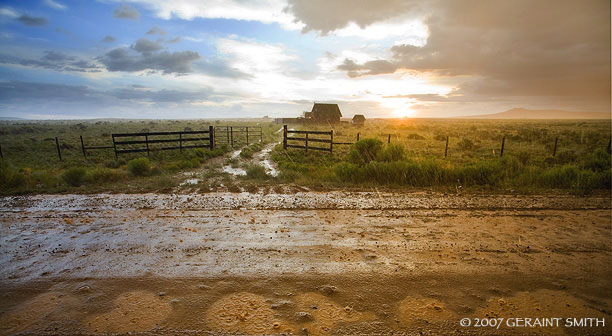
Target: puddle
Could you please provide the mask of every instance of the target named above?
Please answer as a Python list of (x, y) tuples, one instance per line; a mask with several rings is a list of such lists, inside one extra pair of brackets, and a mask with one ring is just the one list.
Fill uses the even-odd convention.
[(205, 321), (208, 326), (216, 331), (254, 335), (285, 333), (295, 333), (295, 327), (288, 323), (277, 318), (264, 297), (250, 293), (243, 292), (229, 295), (217, 301), (210, 307), (206, 313)]
[(230, 166), (224, 166), (223, 168), (223, 172), (231, 174), (237, 176), (246, 176), (246, 170), (245, 170), (241, 168), (234, 168)]
[(192, 179), (188, 179), (181, 183), (179, 186), (196, 185), (200, 182), (200, 179), (196, 178), (190, 178)]
[(272, 143), (265, 146), (261, 151), (261, 152), (257, 154), (257, 158), (260, 162), (258, 163), (260, 164), (266, 169), (266, 173), (271, 176), (275, 177), (278, 176), (278, 170), (275, 163), (272, 162), (269, 156), (270, 153), (277, 144), (276, 143)]
[(172, 310), (170, 304), (164, 299), (150, 292), (142, 291), (132, 291), (120, 295), (115, 301), (115, 308), (108, 312), (86, 319), (85, 324), (90, 331), (97, 332), (123, 333), (132, 332), (140, 332), (150, 330), (160, 325), (168, 316)]

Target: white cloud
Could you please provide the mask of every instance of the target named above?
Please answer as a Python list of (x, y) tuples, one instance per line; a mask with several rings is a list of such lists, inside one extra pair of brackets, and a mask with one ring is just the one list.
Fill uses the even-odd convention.
[(332, 34), (342, 37), (346, 37), (353, 36), (362, 38), (368, 40), (380, 40), (390, 38), (401, 39), (401, 44), (408, 44), (420, 47), (424, 46), (427, 42), (428, 32), (427, 26), (420, 20), (406, 18), (400, 20), (396, 19), (387, 21), (377, 22), (364, 27), (363, 28), (352, 22), (344, 28), (332, 32)]
[(272, 72), (283, 71), (283, 69), (288, 69), (286, 62), (296, 59), (296, 56), (289, 53), (283, 45), (259, 43), (259, 42), (229, 38), (223, 38), (218, 40), (217, 44), (217, 48), (222, 55), (229, 56), (228, 61), (232, 67), (251, 75), (255, 75), (268, 72)]
[(11, 18), (15, 18), (19, 16), (19, 14), (14, 10), (10, 8), (6, 7), (2, 8), (0, 8), (0, 16), (3, 16)]
[(300, 23), (295, 23), (293, 15), (285, 12), (286, 1), (282, 0), (254, 0), (250, 1), (230, 0), (212, 0), (208, 1), (192, 0), (176, 0), (172, 1), (160, 0), (127, 0), (130, 2), (142, 5), (152, 10), (159, 17), (165, 19), (170, 19), (174, 17), (186, 20), (191, 20), (197, 18), (204, 18), (215, 19), (219, 18), (252, 21), (257, 21), (265, 23), (279, 23), (284, 29), (295, 30), (301, 29), (304, 25)]
[(52, 0), (44, 0), (45, 5), (54, 9), (60, 10), (64, 10), (68, 8), (64, 5), (56, 1)]

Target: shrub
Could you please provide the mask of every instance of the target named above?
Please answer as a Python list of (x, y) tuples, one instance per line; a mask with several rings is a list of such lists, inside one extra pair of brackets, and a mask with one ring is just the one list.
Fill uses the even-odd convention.
[(247, 176), (248, 178), (253, 179), (265, 179), (268, 177), (266, 171), (264, 167), (259, 165), (250, 165), (246, 170)]
[(87, 170), (83, 167), (71, 167), (62, 174), (62, 176), (63, 180), (71, 186), (76, 187), (80, 186), (84, 183), (87, 172)]
[(126, 176), (125, 172), (118, 169), (114, 169), (104, 168), (99, 167), (92, 170), (88, 172), (88, 175), (86, 179), (96, 183), (115, 182), (124, 179)]
[(140, 158), (133, 159), (129, 161), (128, 160), (127, 166), (128, 170), (132, 175), (139, 176), (145, 176), (151, 173), (151, 166), (150, 162), (148, 158), (142, 157)]
[(607, 170), (611, 168), (611, 156), (603, 148), (599, 148), (587, 156), (584, 167), (585, 169), (589, 169), (595, 172), (601, 172)]
[(359, 165), (363, 165), (368, 163), (374, 160), (382, 148), (382, 143), (380, 140), (371, 138), (364, 138), (351, 145), (351, 147), (347, 158), (349, 162)]
[(246, 147), (241, 150), (240, 155), (243, 158), (249, 159), (252, 158), (254, 153), (252, 149), (248, 147)]
[(399, 144), (388, 144), (383, 150), (378, 153), (377, 157), (377, 161), (382, 161), (386, 162), (399, 161), (405, 159), (405, 150), (403, 145)]

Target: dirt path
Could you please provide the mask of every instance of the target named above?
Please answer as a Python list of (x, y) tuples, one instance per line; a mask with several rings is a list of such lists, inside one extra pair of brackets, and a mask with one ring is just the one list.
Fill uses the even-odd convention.
[[(331, 192), (323, 193), (308, 192), (288, 195), (214, 193), (199, 195), (68, 195), (0, 198), (0, 284), (3, 293), (0, 305), (0, 334), (23, 332), (56, 334), (140, 332), (158, 334), (270, 334), (287, 333), (311, 335), (356, 334), (543, 334), (610, 334), (612, 319), (610, 198), (557, 196), (455, 196), (419, 193), (412, 194)], [(486, 328), (460, 327), (460, 318), (506, 318), (579, 317), (606, 318), (604, 327)]]

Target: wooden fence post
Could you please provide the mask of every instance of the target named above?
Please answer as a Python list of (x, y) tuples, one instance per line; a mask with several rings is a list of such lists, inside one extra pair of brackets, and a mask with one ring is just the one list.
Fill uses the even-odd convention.
[(558, 141), (558, 137), (556, 137), (554, 147), (552, 156), (554, 157), (556, 156)]
[(305, 136), (305, 152), (309, 151), (308, 150), (308, 137), (309, 133), (306, 133)]
[(330, 153), (333, 153), (333, 146), (334, 130), (332, 129), (330, 133)]
[(113, 147), (116, 159), (118, 159), (118, 155), (116, 147), (115, 139), (115, 135), (113, 133), (112, 136)]
[(505, 142), (505, 135), (502, 139), (502, 141), (500, 153), (500, 157), (503, 157)]
[(356, 141), (359, 141), (360, 139), (360, 134), (358, 131)]
[(209, 126), (209, 144), (210, 150), (214, 149), (215, 142), (214, 139), (214, 128), (211, 124), (211, 126)]
[(82, 135), (80, 135), (80, 140), (82, 148), (82, 151), (85, 158), (87, 157), (86, 148), (85, 150), (84, 141)]
[(287, 125), (283, 125), (283, 149), (286, 150), (287, 148)]
[(183, 149), (182, 146), (182, 132), (180, 132), (179, 135), (179, 149), (181, 153)]
[(56, 146), (58, 155), (60, 161), (62, 161), (61, 150), (59, 144), (59, 142), (58, 137), (55, 137)]
[(233, 126), (230, 126), (230, 131), (231, 145), (232, 149), (234, 146), (233, 130)]
[(446, 142), (444, 155), (445, 159), (447, 157), (448, 147), (449, 142), (449, 138), (447, 135), (446, 140)]
[(0, 146), (0, 159), (3, 159), (3, 156), (1, 144)]
[(388, 134), (388, 144), (390, 144), (391, 140), (391, 134)]
[(263, 143), (263, 131), (262, 127), (259, 127), (260, 133), (260, 143), (264, 144)]
[(247, 125), (246, 127), (246, 143), (248, 147), (249, 145), (249, 132), (248, 134), (249, 130)]
[(147, 156), (151, 155), (150, 154), (148, 139), (148, 135), (145, 135), (146, 148), (147, 152)]

